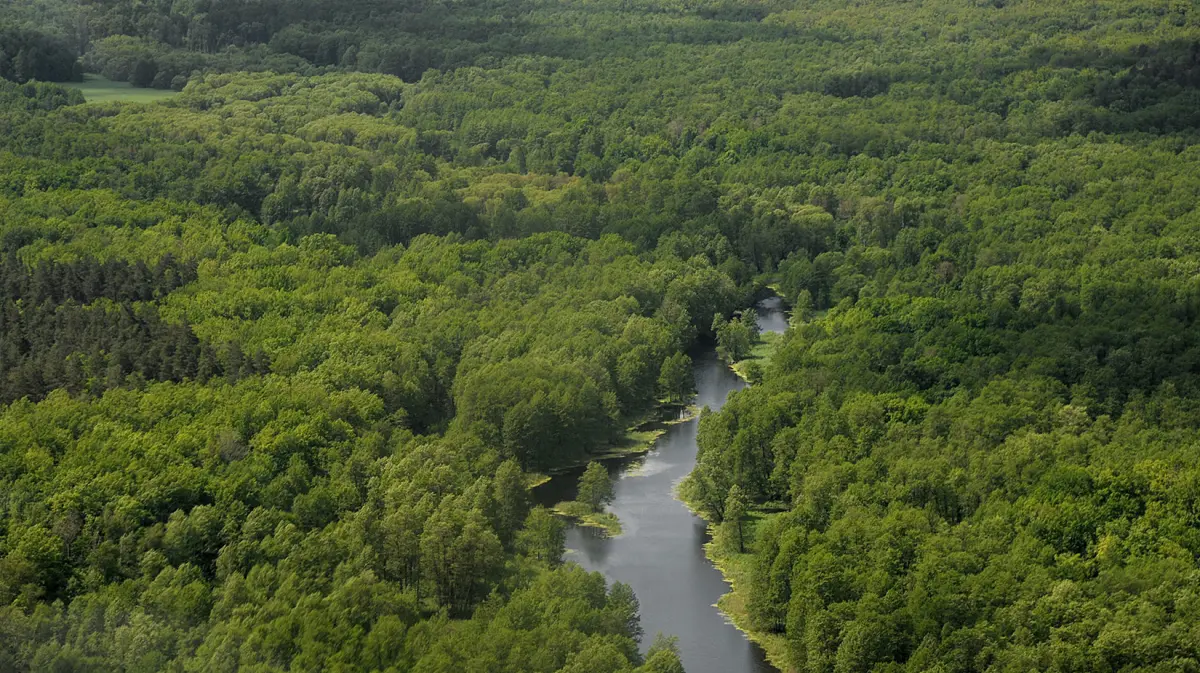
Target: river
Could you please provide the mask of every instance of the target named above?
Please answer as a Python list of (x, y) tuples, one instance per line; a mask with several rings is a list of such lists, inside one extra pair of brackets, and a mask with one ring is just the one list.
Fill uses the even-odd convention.
[[(641, 622), (644, 629), (643, 650), (652, 642), (657, 632), (677, 636), (684, 666), (688, 673), (775, 673), (759, 646), (747, 640), (714, 606), (718, 598), (729, 591), (729, 586), (704, 555), (703, 545), (709, 540), (705, 522), (675, 498), (675, 487), (696, 465), (698, 419), (670, 426), (646, 455), (604, 461), (614, 479), (615, 497), (608, 510), (618, 517), (624, 532), (616, 538), (606, 538), (594, 528), (571, 525), (567, 532), (567, 559), (632, 587), (640, 603)], [(712, 348), (692, 353), (697, 392), (696, 405), (719, 409), (730, 393), (747, 385), (720, 360)], [(536, 499), (547, 506), (575, 498), (575, 486), (583, 468), (579, 468), (562, 473), (534, 491)], [(760, 302), (757, 308), (759, 327), (765, 332), (783, 332), (787, 326), (787, 316), (779, 299), (775, 297)]]

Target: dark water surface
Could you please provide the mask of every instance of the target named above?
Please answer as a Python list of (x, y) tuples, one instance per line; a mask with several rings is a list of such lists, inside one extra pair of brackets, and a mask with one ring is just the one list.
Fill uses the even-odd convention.
[[(704, 555), (703, 544), (708, 541), (705, 521), (692, 514), (675, 496), (675, 487), (695, 467), (697, 419), (671, 426), (650, 452), (640, 457), (612, 459), (605, 463), (615, 480), (615, 498), (609, 509), (622, 522), (623, 534), (615, 538), (605, 538), (594, 528), (570, 526), (567, 533), (567, 559), (632, 587), (640, 603), (641, 622), (645, 632), (643, 651), (658, 632), (678, 636), (683, 663), (688, 673), (774, 673), (763, 652), (727, 621), (713, 604), (730, 588)], [(720, 409), (729, 393), (746, 386), (710, 349), (693, 354), (698, 406)], [(548, 506), (575, 498), (575, 487), (581, 468), (561, 474), (534, 491), (538, 501)], [(758, 317), (762, 331), (784, 331), (788, 320), (777, 297), (760, 303)]]

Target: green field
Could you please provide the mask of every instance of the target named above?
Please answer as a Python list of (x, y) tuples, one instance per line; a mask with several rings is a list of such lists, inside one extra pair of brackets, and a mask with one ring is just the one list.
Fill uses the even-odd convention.
[(87, 102), (131, 102), (150, 103), (168, 99), (175, 96), (178, 92), (166, 90), (143, 88), (138, 88), (126, 82), (117, 82), (101, 76), (92, 74), (85, 74), (83, 82), (73, 83), (65, 83), (64, 86), (79, 89), (84, 95)]
[(747, 367), (751, 362), (757, 362), (761, 367), (772, 357), (782, 335), (778, 333), (767, 332), (760, 335), (753, 347), (749, 357), (735, 363), (731, 367), (735, 373), (743, 379), (748, 380)]

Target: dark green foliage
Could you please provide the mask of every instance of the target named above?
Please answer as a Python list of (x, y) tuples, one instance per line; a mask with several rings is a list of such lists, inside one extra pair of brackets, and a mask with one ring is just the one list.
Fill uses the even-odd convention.
[(11, 301), (35, 305), (46, 303), (59, 304), (68, 301), (84, 304), (103, 298), (119, 303), (143, 302), (162, 297), (196, 278), (195, 264), (181, 263), (169, 254), (152, 266), (140, 260), (133, 263), (123, 260), (111, 259), (104, 263), (94, 258), (86, 258), (65, 263), (41, 263), (33, 268), (26, 267), (12, 254), (0, 263), (0, 291)]
[[(77, 55), (64, 41), (37, 31), (0, 24), (0, 79), (23, 83), (35, 80), (55, 82), (80, 81), (82, 72), (77, 64)], [(7, 17), (0, 16), (0, 22)]]
[(73, 394), (98, 394), (131, 381), (206, 381), (222, 374), (232, 378), (269, 372), (269, 362), (261, 350), (248, 359), (235, 341), (219, 349), (199, 341), (190, 326), (164, 324), (152, 302), (195, 279), (195, 265), (181, 264), (168, 255), (154, 265), (111, 260), (103, 264), (91, 257), (67, 263), (42, 263), (30, 270), (12, 256), (0, 264), (0, 390), (0, 403), (27, 397), (37, 400), (60, 387)]
[(739, 487), (735, 484), (730, 489), (721, 512), (722, 517), (720, 532), (723, 544), (732, 552), (745, 553), (745, 524), (743, 520), (747, 513), (748, 504)]

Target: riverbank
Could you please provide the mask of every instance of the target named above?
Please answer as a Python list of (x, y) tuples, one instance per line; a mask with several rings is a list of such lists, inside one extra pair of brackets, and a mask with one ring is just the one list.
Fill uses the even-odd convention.
[[(531, 490), (548, 482), (556, 475), (573, 470), (593, 461), (600, 461), (641, 455), (650, 452), (658, 440), (670, 427), (693, 420), (699, 413), (699, 408), (695, 404), (683, 405), (664, 405), (655, 407), (628, 426), (622, 437), (613, 444), (598, 451), (592, 452), (582, 458), (559, 465), (545, 473), (537, 472), (528, 475), (527, 488)], [(677, 412), (676, 417), (663, 420), (663, 413)]]
[[(622, 439), (612, 446), (591, 456), (583, 462), (638, 455), (649, 452), (661, 436), (672, 426), (687, 422), (695, 418), (699, 413), (699, 409), (694, 405), (661, 404), (629, 426), (624, 434)], [(669, 414), (674, 411), (676, 415), (664, 419), (664, 413)]]
[[(698, 416), (699, 410), (694, 404), (684, 405), (672, 405), (660, 404), (627, 428), (621, 440), (603, 450), (591, 453), (586, 458), (555, 468), (550, 474), (534, 473), (528, 476), (527, 489), (531, 490), (551, 481), (554, 476), (580, 467), (590, 462), (635, 457), (650, 452), (658, 440), (670, 427), (691, 421)], [(549, 508), (555, 515), (572, 520), (576, 525), (602, 530), (608, 538), (619, 536), (623, 531), (620, 521), (614, 514), (605, 511), (592, 512), (584, 504), (572, 501), (562, 501)], [(664, 413), (668, 415), (675, 411), (675, 417), (664, 420)]]
[[(752, 572), (753, 554), (734, 552), (724, 548), (720, 543), (716, 524), (706, 518), (696, 503), (689, 502), (677, 488), (676, 496), (692, 513), (706, 521), (709, 540), (704, 546), (704, 553), (709, 561), (721, 574), (730, 587), (728, 591), (719, 597), (715, 605), (734, 627), (748, 639), (761, 647), (770, 663), (782, 673), (794, 673), (798, 670), (791, 664), (786, 641), (783, 635), (753, 629), (746, 604)], [(784, 331), (762, 331), (752, 348), (750, 357), (728, 364), (731, 371), (748, 384), (752, 384), (761, 379), (761, 370), (774, 355), (783, 338)], [(770, 518), (779, 515), (779, 511), (758, 509), (750, 512), (744, 522), (745, 550), (753, 550), (759, 527)], [(778, 295), (782, 297), (777, 286), (769, 285)], [(785, 325), (790, 326), (792, 316), (788, 316)]]
[[(714, 605), (730, 588), (706, 554), (703, 546), (708, 540), (704, 526), (675, 495), (675, 486), (695, 468), (699, 422), (692, 412), (679, 417), (676, 407), (662, 427), (633, 427), (641, 431), (665, 430), (648, 453), (603, 461), (613, 479), (614, 497), (603, 509), (618, 519), (623, 531), (615, 536), (571, 518), (565, 534), (568, 558), (590, 571), (600, 572), (611, 581), (619, 581), (632, 586), (641, 607), (642, 626), (647, 633), (663, 632), (678, 636), (684, 667), (690, 673), (778, 673), (760, 646), (748, 638)], [(711, 349), (693, 351), (693, 374), (696, 388), (695, 407), (720, 410), (730, 393), (747, 386)], [(555, 474), (553, 479), (533, 492), (536, 503), (548, 508), (578, 500), (578, 483), (583, 471), (581, 467)], [(760, 329), (765, 332), (786, 329), (786, 320), (778, 308), (769, 307), (761, 314)]]
[[(746, 603), (749, 583), (751, 579), (753, 556), (751, 552), (737, 553), (722, 549), (718, 542), (717, 525), (707, 519), (696, 505), (677, 493), (677, 498), (687, 506), (695, 515), (705, 519), (710, 540), (704, 545), (705, 555), (730, 586), (730, 590), (718, 598), (715, 607), (747, 638), (761, 647), (770, 663), (782, 673), (800, 673), (791, 664), (784, 635), (752, 629)], [(759, 526), (780, 512), (751, 511), (744, 522), (745, 550), (753, 549)]]
[(556, 515), (573, 520), (577, 525), (601, 529), (609, 538), (619, 536), (623, 531), (619, 519), (612, 513), (606, 511), (592, 512), (586, 504), (574, 501), (563, 501), (550, 509)]
[(756, 378), (751, 371), (754, 367), (763, 367), (774, 354), (782, 338), (782, 333), (772, 332), (767, 332), (759, 335), (758, 339), (753, 346), (749, 357), (731, 364), (731, 369), (741, 378), (748, 383), (754, 383)]
[(791, 327), (793, 315), (784, 308), (787, 304), (787, 300), (779, 291), (777, 285), (768, 285), (776, 294), (759, 302), (755, 309), (758, 317), (759, 331), (747, 357), (737, 361), (727, 361), (732, 371), (745, 382), (752, 384), (761, 380), (762, 370), (775, 353), (782, 340), (784, 333)]

